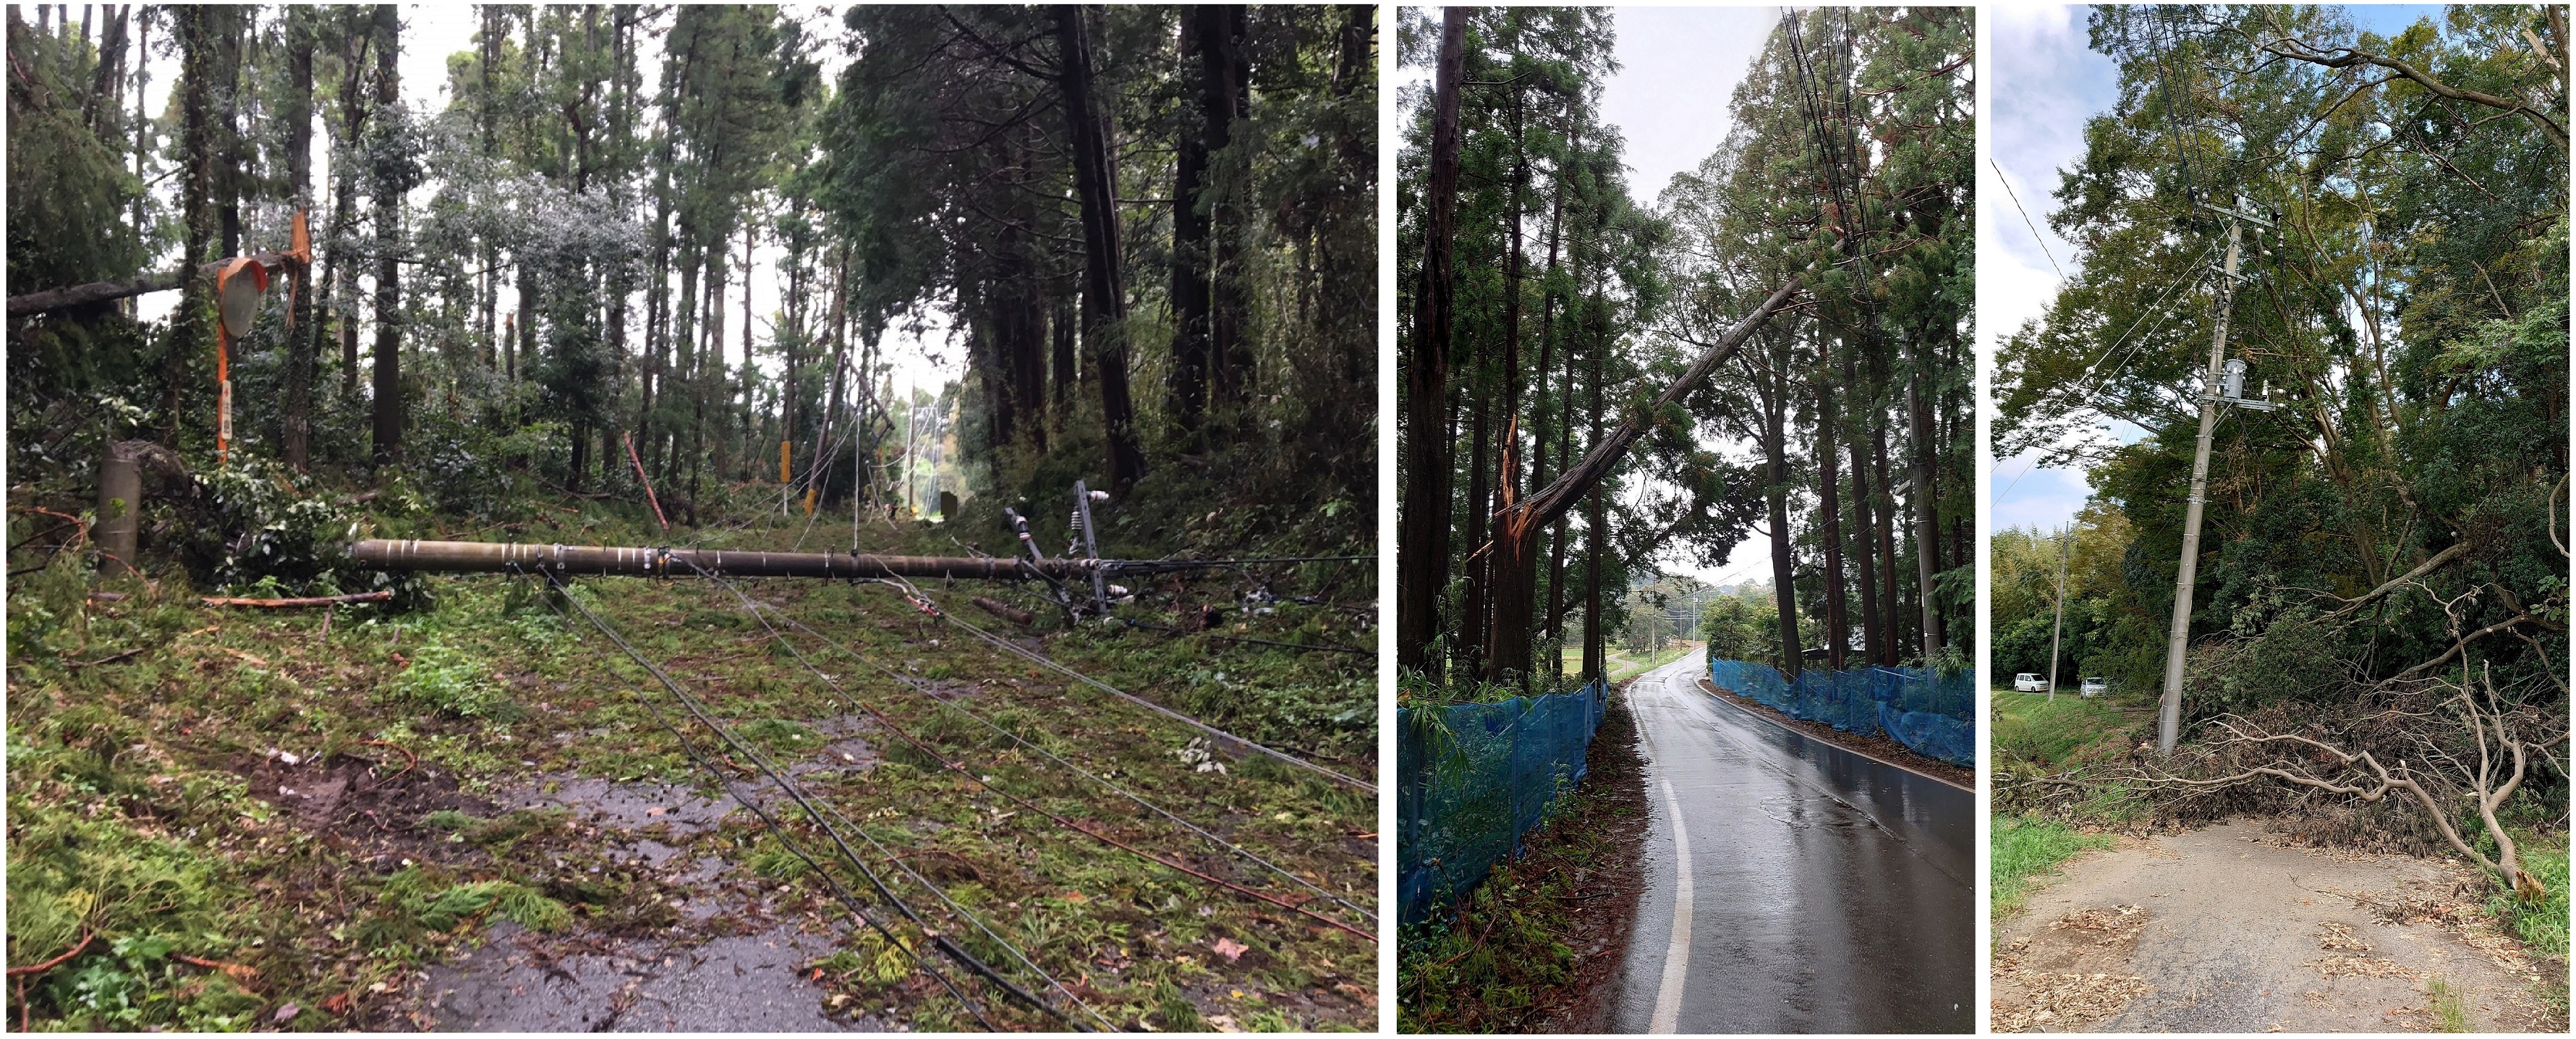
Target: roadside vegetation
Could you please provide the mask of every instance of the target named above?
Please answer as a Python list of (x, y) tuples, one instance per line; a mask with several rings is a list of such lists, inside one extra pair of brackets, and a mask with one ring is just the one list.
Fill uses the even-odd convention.
[(1497, 865), (1482, 884), (1457, 904), (1399, 932), (1398, 1030), (1406, 1033), (1597, 1032), (1606, 1027), (1606, 996), (1616, 978), (1643, 878), (1633, 866), (1649, 827), (1637, 733), (1621, 684), (1590, 747), (1585, 780), (1550, 806), (1545, 822), (1527, 836), (1524, 856)]
[[(2469, 861), (2485, 878), (2483, 901), (2504, 930), (2543, 938), (2533, 950), (2563, 957), (2564, 864), (2568, 786), (2567, 323), (2566, 19), (2561, 9), (2451, 4), (2383, 37), (2340, 6), (2163, 7), (2095, 7), (2087, 39), (2119, 68), (2119, 104), (2085, 122), (2086, 153), (2066, 167), (2049, 224), (2085, 249), (2044, 314), (2006, 337), (1997, 359), (1997, 449), (2086, 470), (2093, 495), (2065, 529), (1997, 531), (1992, 550), (1993, 654), (1999, 673), (2046, 672), (2053, 640), (2061, 674), (2111, 676), (2115, 693), (2099, 705), (1996, 692), (1994, 795), (1999, 852), (2009, 818), (2129, 831), (2256, 815), (2307, 844)], [(2230, 410), (2208, 450), (2209, 477), (2174, 752), (2161, 755), (2153, 710), (2166, 659), (2200, 405), (2189, 391), (2221, 326), (2250, 398), (2269, 396), (2273, 410)], [(2229, 234), (2203, 203), (2236, 199), (2257, 209), (2222, 325), (2217, 277), (2201, 277)], [(2104, 432), (2125, 423), (2148, 432), (2124, 444)]]
[(2019, 914), (2029, 892), (2066, 861), (2085, 851), (2111, 846), (2112, 838), (2105, 835), (2079, 832), (2066, 823), (2033, 816), (1997, 816), (1991, 829), (1991, 914), (1997, 922)]

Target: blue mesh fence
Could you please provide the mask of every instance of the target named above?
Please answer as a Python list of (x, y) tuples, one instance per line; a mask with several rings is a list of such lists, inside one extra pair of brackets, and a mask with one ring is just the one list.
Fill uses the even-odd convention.
[(1709, 662), (1710, 680), (1721, 689), (1777, 709), (1793, 718), (1827, 723), (1839, 731), (1868, 735), (1882, 734), (1923, 755), (1963, 766), (1974, 765), (1974, 734), (1971, 720), (1975, 685), (1973, 669), (1945, 677), (1922, 668), (1866, 668), (1837, 672), (1806, 670), (1793, 680), (1768, 665), (1711, 658)]
[(1398, 865), (1400, 921), (1412, 923), (1474, 888), (1496, 863), (1518, 852), (1523, 835), (1539, 824), (1552, 800), (1584, 778), (1588, 746), (1606, 707), (1606, 688), (1597, 683), (1574, 692), (1486, 703), (1398, 710)]

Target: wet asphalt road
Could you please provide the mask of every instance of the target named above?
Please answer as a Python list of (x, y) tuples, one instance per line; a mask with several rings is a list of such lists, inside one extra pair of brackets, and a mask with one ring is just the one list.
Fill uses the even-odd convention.
[(1649, 877), (1616, 995), (1613, 1031), (1703, 1033), (1967, 1032), (1974, 1030), (1973, 799), (1970, 792), (1802, 736), (1716, 699), (1698, 687), (1703, 662), (1688, 656), (1633, 683), (1629, 701), (1640, 732), (1654, 827), (1647, 849)]

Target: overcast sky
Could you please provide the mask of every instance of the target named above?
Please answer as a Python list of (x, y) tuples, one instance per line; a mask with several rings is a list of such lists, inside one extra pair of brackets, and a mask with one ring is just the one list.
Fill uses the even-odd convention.
[[(1615, 53), (1621, 69), (1605, 83), (1601, 106), (1603, 119), (1621, 131), (1631, 197), (1650, 208), (1675, 174), (1694, 169), (1722, 142), (1731, 125), (1727, 103), (1780, 15), (1777, 7), (1623, 7), (1614, 8)], [(1768, 540), (1758, 534), (1739, 544), (1722, 564), (1712, 566), (1695, 556), (1670, 551), (1654, 562), (1665, 572), (1692, 576), (1715, 586), (1770, 579)], [(1738, 460), (1752, 453), (1750, 442), (1703, 438), (1710, 447)]]
[[(416, 111), (437, 112), (448, 104), (447, 57), (474, 50), (479, 19), (473, 5), (413, 4), (402, 6), (401, 90), (406, 103)], [(946, 342), (945, 322), (934, 321), (924, 337), (912, 337), (899, 326), (887, 330), (880, 354), (894, 369), (896, 387), (914, 386), (930, 389), (963, 376), (964, 351)], [(803, 22), (815, 47), (809, 54), (823, 66), (826, 82), (835, 82), (846, 60), (838, 5), (789, 4), (784, 13)], [(779, 310), (784, 278), (775, 266), (784, 259), (784, 250), (764, 241), (756, 253), (752, 309), (763, 321), (757, 339), (768, 340), (766, 321)], [(157, 115), (167, 110), (168, 95), (178, 76), (178, 58), (162, 46), (167, 30), (165, 22), (155, 26), (146, 104)], [(639, 61), (647, 95), (655, 91), (662, 59), (660, 36), (648, 34), (641, 39)], [(139, 309), (146, 320), (164, 317), (181, 297), (176, 291), (146, 295), (139, 300)], [(328, 141), (316, 133), (315, 184), (328, 185)], [(728, 300), (731, 327), (739, 329), (741, 299), (738, 281)], [(505, 278), (499, 310), (515, 310), (516, 293)], [(178, 177), (163, 179), (158, 193), (175, 203)], [(739, 334), (728, 335), (728, 360), (740, 364)], [(415, 192), (415, 202), (426, 204), (436, 187), (424, 186)], [(775, 374), (782, 363), (777, 357), (764, 357), (763, 368)], [(251, 249), (282, 247), (283, 243), (254, 242)], [(176, 247), (165, 260), (176, 262)]]
[[(2083, 253), (2047, 227), (2061, 171), (2073, 168), (2083, 151), (2082, 126), (2087, 117), (2110, 110), (2117, 98), (2117, 73), (2110, 59), (2086, 48), (2087, 7), (1997, 5), (1989, 9), (1992, 106), (1986, 126), (1995, 167), (1979, 170), (1979, 282), (1980, 340), (1990, 357), (2000, 339), (2043, 313), (2061, 283), (2056, 268), (2075, 272)], [(2052, 530), (2069, 522), (2091, 494), (2082, 470), (2034, 469), (2031, 454), (1998, 460), (1993, 482), (1992, 530), (2031, 526)], [(2391, 36), (2424, 15), (2441, 16), (2438, 5), (2359, 5), (2348, 8), (2357, 28)], [(2143, 437), (2139, 428), (2121, 422), (2109, 430), (2122, 443)]]

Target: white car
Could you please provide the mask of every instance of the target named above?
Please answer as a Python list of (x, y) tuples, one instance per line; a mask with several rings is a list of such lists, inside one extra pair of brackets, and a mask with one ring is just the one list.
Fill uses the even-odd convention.
[(2095, 697), (2107, 692), (2110, 686), (2110, 680), (2106, 677), (2095, 676), (2084, 678), (2081, 683), (2080, 690), (2081, 696), (2087, 698)]
[(2014, 683), (2014, 687), (2017, 692), (2043, 693), (2048, 691), (2048, 684), (2043, 677), (2035, 673), (2017, 673)]

